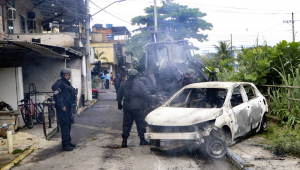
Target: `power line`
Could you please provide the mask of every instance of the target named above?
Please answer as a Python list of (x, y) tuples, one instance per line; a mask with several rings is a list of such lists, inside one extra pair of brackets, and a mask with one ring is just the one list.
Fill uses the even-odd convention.
[[(103, 11), (112, 16), (124, 22), (131, 24), (131, 23), (128, 22), (118, 17), (117, 17), (110, 13), (105, 10), (103, 10)], [(103, 9), (94, 3), (94, 2), (90, 1), (92, 4), (101, 9)]]

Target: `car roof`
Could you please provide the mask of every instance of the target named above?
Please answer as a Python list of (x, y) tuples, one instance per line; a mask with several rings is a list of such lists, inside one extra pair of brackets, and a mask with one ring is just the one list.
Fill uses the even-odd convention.
[(189, 84), (190, 85), (185, 86), (185, 88), (225, 88), (227, 89), (232, 87), (236, 85), (245, 84), (251, 84), (253, 83), (245, 82), (222, 82), (216, 81), (214, 82), (205, 82)]

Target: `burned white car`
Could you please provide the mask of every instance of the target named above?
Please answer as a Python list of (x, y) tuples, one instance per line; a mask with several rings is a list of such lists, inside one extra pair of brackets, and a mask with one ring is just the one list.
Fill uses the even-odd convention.
[(259, 91), (254, 84), (243, 82), (206, 82), (202, 83), (196, 83), (188, 85), (183, 88), (176, 93), (166, 102), (160, 107), (148, 114), (146, 121), (149, 125), (149, 132), (144, 134), (146, 139), (150, 139), (151, 149), (160, 149), (165, 150), (175, 146), (192, 142), (197, 147), (202, 148), (211, 158), (221, 158), (227, 153), (227, 145), (233, 144), (239, 139), (244, 137), (248, 134), (252, 132), (256, 133), (260, 131), (265, 131), (267, 127), (267, 120), (265, 115), (268, 111), (268, 107), (265, 98)]

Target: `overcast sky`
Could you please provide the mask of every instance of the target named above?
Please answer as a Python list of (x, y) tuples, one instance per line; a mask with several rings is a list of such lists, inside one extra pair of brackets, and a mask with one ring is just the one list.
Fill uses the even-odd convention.
[[(266, 40), (268, 45), (274, 45), (284, 39), (290, 42), (292, 41), (292, 28), (291, 23), (283, 23), (283, 20), (292, 20), (292, 11), (294, 14), (294, 19), (295, 37), (296, 41), (300, 41), (300, 0), (174, 0), (174, 2), (182, 5), (186, 5), (191, 8), (199, 8), (200, 11), (208, 14), (203, 19), (212, 24), (214, 28), (210, 31), (200, 31), (203, 33), (208, 35), (208, 41), (204, 42), (198, 42), (195, 40), (191, 40), (194, 44), (196, 46), (200, 48), (200, 53), (209, 51), (210, 52), (214, 51), (213, 45), (222, 40), (230, 40), (230, 36), (232, 33), (233, 46), (240, 47), (241, 45), (248, 46), (253, 46), (258, 38), (260, 45)], [(113, 24), (113, 26), (126, 26), (130, 32), (139, 26), (133, 26), (129, 23), (134, 16), (145, 15), (144, 8), (154, 4), (154, 0), (126, 0), (126, 1), (114, 3), (103, 11), (92, 17), (91, 25), (97, 23), (106, 25), (107, 24)], [(115, 1), (116, 0), (90, 0), (90, 13), (92, 14), (96, 13), (100, 9), (93, 4), (94, 3), (103, 8)], [(157, 6), (161, 6), (161, 0), (157, 0)]]

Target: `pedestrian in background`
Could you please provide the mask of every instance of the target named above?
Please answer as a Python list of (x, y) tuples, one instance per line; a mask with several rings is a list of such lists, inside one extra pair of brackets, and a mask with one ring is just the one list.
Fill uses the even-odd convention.
[(77, 99), (76, 98), (76, 94), (75, 89), (74, 89), (69, 81), (71, 73), (70, 69), (65, 68), (60, 71), (61, 79), (57, 80), (55, 84), (52, 87), (53, 92), (54, 90), (54, 94), (55, 106), (57, 115), (57, 119), (61, 129), (62, 149), (65, 151), (71, 151), (76, 145), (71, 143), (71, 138), (70, 133), (71, 129), (72, 117), (71, 108), (74, 103)]
[[(153, 99), (146, 89), (145, 85), (137, 79), (138, 70), (132, 69), (128, 72), (129, 79), (124, 82), (121, 86), (118, 92), (117, 98), (118, 104), (118, 109), (121, 110), (124, 108), (123, 113), (123, 131), (122, 136), (123, 140), (122, 143), (122, 147), (127, 147), (127, 140), (130, 134), (131, 129), (133, 124), (133, 121), (135, 121), (137, 126), (138, 135), (140, 138), (140, 145), (149, 145), (149, 142), (145, 140), (144, 133), (146, 132), (145, 123), (145, 117), (144, 113), (146, 108), (145, 107), (145, 102), (147, 101), (149, 105), (153, 105)], [(123, 101), (123, 106), (122, 103), (122, 99)]]
[(101, 82), (102, 90), (105, 86), (105, 75), (103, 70), (100, 74)]
[(112, 86), (113, 84), (113, 80), (114, 80), (112, 72), (111, 71), (110, 79)]
[(105, 80), (106, 80), (105, 87), (107, 89), (109, 89), (110, 81), (110, 76), (109, 71), (106, 75)]
[(121, 79), (120, 74), (116, 74), (116, 77), (113, 81), (116, 91), (116, 94), (118, 94), (118, 91), (120, 87), (122, 82), (122, 77)]

